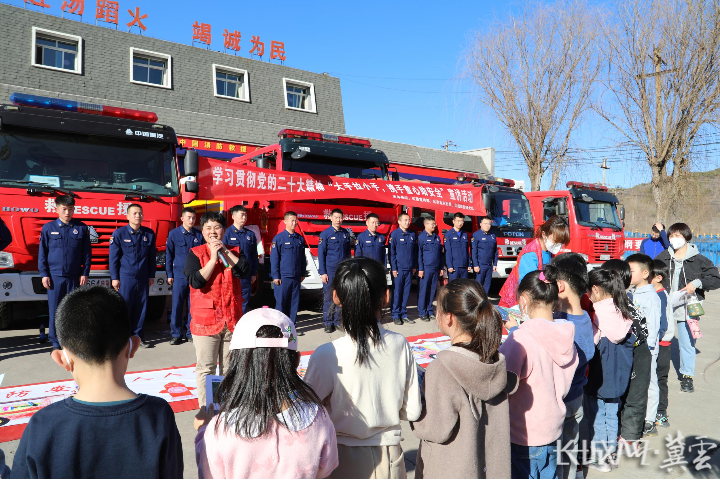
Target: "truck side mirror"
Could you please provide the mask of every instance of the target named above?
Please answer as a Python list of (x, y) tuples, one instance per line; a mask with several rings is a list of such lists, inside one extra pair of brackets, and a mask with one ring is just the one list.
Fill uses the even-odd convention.
[(625, 209), (623, 205), (620, 205), (619, 208), (620, 219), (623, 220), (625, 220)]
[(196, 195), (199, 190), (199, 183), (192, 181), (185, 181), (182, 187), (182, 203), (185, 204), (192, 202), (196, 199)]
[(268, 159), (264, 156), (260, 156), (255, 158), (255, 161), (257, 168), (267, 169), (268, 167)]
[(491, 208), (491, 202), (492, 198), (490, 194), (487, 192), (483, 192), (482, 195), (482, 199), (484, 207), (486, 211), (486, 214), (490, 212)]
[(567, 209), (567, 205), (565, 200), (560, 200), (558, 201), (557, 210), (557, 214), (561, 216), (563, 216), (568, 214)]
[(392, 173), (391, 171), (391, 177), (392, 181), (400, 181), (400, 177), (398, 172), (397, 171), (393, 171)]
[(197, 176), (199, 169), (199, 158), (196, 150), (187, 149), (184, 161), (184, 176)]

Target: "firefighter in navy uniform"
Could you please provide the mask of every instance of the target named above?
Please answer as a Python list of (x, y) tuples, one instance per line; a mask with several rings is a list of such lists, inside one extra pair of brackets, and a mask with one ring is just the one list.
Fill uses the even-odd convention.
[(227, 246), (239, 247), (244, 254), (249, 264), (250, 270), (248, 276), (240, 280), (243, 299), (242, 306), (243, 314), (247, 313), (247, 308), (251, 294), (252, 285), (255, 281), (257, 275), (258, 265), (257, 239), (254, 232), (244, 227), (247, 221), (247, 211), (245, 207), (241, 205), (235, 205), (228, 211), (234, 223), (227, 229), (222, 242)]
[(193, 227), (195, 223), (196, 213), (192, 207), (185, 207), (181, 213), (181, 219), (182, 225), (169, 232), (166, 244), (166, 270), (168, 283), (172, 288), (171, 332), (172, 338), (170, 345), (180, 345), (184, 339), (192, 342), (192, 335), (190, 331), (191, 316), (189, 299), (190, 295), (189, 285), (183, 271), (189, 250), (205, 243), (202, 233)]
[(369, 213), (366, 218), (367, 230), (358, 235), (355, 250), (355, 257), (364, 257), (373, 259), (379, 262), (385, 269), (386, 265), (386, 257), (387, 253), (385, 243), (385, 236), (376, 232), (379, 225), (379, 216), (373, 213)]
[[(306, 243), (302, 236), (294, 231), (297, 224), (297, 213), (289, 211), (284, 214), (286, 229), (275, 236), (272, 241), (270, 258), (271, 264), (271, 273), (273, 278), (276, 303), (276, 309), (285, 313), (295, 324), (299, 305), (300, 286), (305, 277), (307, 266), (305, 251)], [(297, 335), (301, 336), (305, 334), (297, 330)]]
[(350, 234), (342, 228), (343, 212), (339, 209), (334, 209), (331, 213), (331, 219), (332, 225), (322, 232), (319, 239), (318, 252), (319, 273), (323, 282), (324, 299), (323, 310), (323, 319), (326, 333), (331, 333), (335, 331), (335, 325), (340, 319), (340, 309), (333, 303), (332, 284), (338, 264), (343, 260), (351, 257), (351, 241)]
[(1, 218), (0, 221), (0, 253), (12, 243), (12, 235), (10, 231)]
[(113, 288), (117, 290), (126, 301), (133, 333), (141, 338), (141, 347), (147, 348), (151, 345), (145, 341), (143, 328), (146, 315), (149, 289), (154, 282), (156, 270), (156, 235), (150, 228), (142, 226), (143, 214), (142, 206), (137, 204), (130, 204), (127, 209), (128, 225), (117, 229), (113, 232), (110, 240), (109, 265)]
[(472, 258), (475, 273), (477, 274), (476, 279), (484, 288), (487, 295), (489, 295), (492, 279), (492, 273), (497, 270), (498, 257), (499, 257), (495, 234), (490, 233), (491, 226), (492, 222), (491, 217), (481, 217), (480, 229), (473, 234), (471, 242)]
[(418, 275), (419, 279), (418, 310), (420, 320), (425, 321), (435, 320), (435, 316), (433, 310), (433, 303), (439, 278), (442, 274), (442, 269), (444, 265), (443, 245), (440, 237), (436, 231), (436, 220), (432, 217), (425, 217), (424, 222), (425, 230), (418, 235)]
[(38, 270), (42, 278), (42, 284), (47, 290), (49, 313), (49, 337), (54, 349), (61, 349), (55, 331), (55, 314), (57, 307), (63, 298), (74, 289), (87, 283), (91, 265), (91, 245), (89, 229), (83, 222), (73, 219), (75, 204), (74, 198), (69, 195), (60, 195), (55, 200), (56, 210), (59, 218), (44, 225), (41, 229), (38, 259)]
[(472, 269), (472, 265), (470, 261), (469, 249), (470, 239), (467, 233), (461, 230), (463, 226), (465, 215), (459, 212), (454, 214), (453, 221), (453, 228), (447, 231), (445, 237), (445, 248), (446, 264), (448, 272), (448, 280), (451, 281), (457, 278), (468, 278), (468, 274)]
[(393, 322), (398, 325), (405, 323), (414, 324), (414, 320), (408, 319), (407, 304), (412, 278), (417, 270), (417, 244), (414, 232), (408, 230), (410, 219), (408, 213), (401, 213), (398, 218), (399, 228), (393, 231), (390, 236), (390, 261), (392, 273), (394, 280), (394, 295), (392, 309)]

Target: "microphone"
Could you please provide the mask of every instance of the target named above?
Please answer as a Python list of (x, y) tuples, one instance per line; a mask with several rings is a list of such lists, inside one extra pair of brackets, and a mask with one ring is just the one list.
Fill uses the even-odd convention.
[(230, 266), (230, 264), (224, 253), (220, 250), (218, 250), (218, 256), (225, 268), (229, 268)]

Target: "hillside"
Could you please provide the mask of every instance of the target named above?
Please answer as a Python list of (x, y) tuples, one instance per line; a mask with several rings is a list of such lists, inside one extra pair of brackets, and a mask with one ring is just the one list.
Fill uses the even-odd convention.
[[(695, 234), (720, 234), (720, 179), (720, 169), (703, 172), (692, 172), (687, 179), (687, 186), (683, 201), (677, 202), (671, 210), (670, 218), (662, 220), (666, 226), (679, 221), (683, 221), (688, 224)], [(630, 231), (649, 232), (652, 225), (655, 221), (656, 209), (649, 183), (644, 183), (628, 189), (618, 189), (614, 191), (626, 209), (626, 230)]]

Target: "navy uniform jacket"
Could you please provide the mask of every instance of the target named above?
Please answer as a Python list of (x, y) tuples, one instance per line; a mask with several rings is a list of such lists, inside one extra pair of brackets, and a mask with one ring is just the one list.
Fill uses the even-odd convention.
[(12, 241), (12, 235), (10, 231), (1, 218), (0, 221), (0, 252), (9, 246)]
[(111, 279), (117, 280), (124, 276), (140, 280), (154, 278), (156, 271), (156, 235), (150, 228), (141, 226), (136, 233), (129, 225), (115, 229), (111, 237), (110, 242), (109, 264)]
[(203, 245), (205, 241), (200, 231), (192, 227), (189, 232), (182, 225), (170, 231), (168, 235), (166, 246), (166, 272), (168, 278), (185, 278), (183, 271), (187, 255), (189, 250), (197, 246)]
[(466, 268), (472, 265), (469, 260), (469, 237), (467, 232), (462, 231), (458, 232), (453, 228), (446, 232), (445, 239), (446, 265), (448, 269)]
[(342, 227), (338, 231), (331, 225), (320, 234), (318, 249), (319, 273), (321, 275), (327, 274), (329, 269), (334, 270), (341, 261), (351, 256), (351, 243), (349, 233)]
[(367, 230), (358, 235), (355, 251), (355, 257), (365, 257), (373, 259), (381, 263), (385, 268), (386, 264), (386, 255), (385, 236), (376, 232), (374, 235)]
[(417, 242), (418, 244), (418, 270), (423, 271), (438, 271), (443, 268), (444, 264), (443, 245), (438, 234), (428, 234), (425, 230), (419, 234)]
[(273, 240), (271, 246), (270, 258), (271, 264), (271, 274), (273, 279), (292, 278), (299, 279), (306, 276), (307, 265), (307, 261), (305, 253), (306, 244), (304, 239), (299, 233), (295, 232), (291, 234), (284, 230), (276, 235)]
[(472, 261), (474, 266), (478, 267), (483, 265), (487, 266), (488, 265), (497, 266), (498, 258), (498, 254), (497, 241), (494, 233), (486, 233), (480, 229), (473, 234), (471, 242), (472, 246)]
[(417, 243), (415, 237), (415, 233), (409, 230), (404, 231), (399, 228), (390, 233), (390, 262), (392, 271), (406, 271), (418, 268), (417, 259)]
[(233, 225), (227, 229), (222, 242), (227, 246), (237, 246), (244, 254), (249, 264), (249, 270), (250, 272), (247, 278), (257, 275), (258, 265), (257, 239), (254, 232), (244, 227), (242, 229), (238, 229)]
[(90, 272), (91, 260), (91, 242), (88, 228), (83, 222), (73, 219), (67, 226), (58, 218), (42, 226), (40, 238), (38, 261), (38, 270), (42, 277), (58, 276), (71, 277), (88, 276)]

